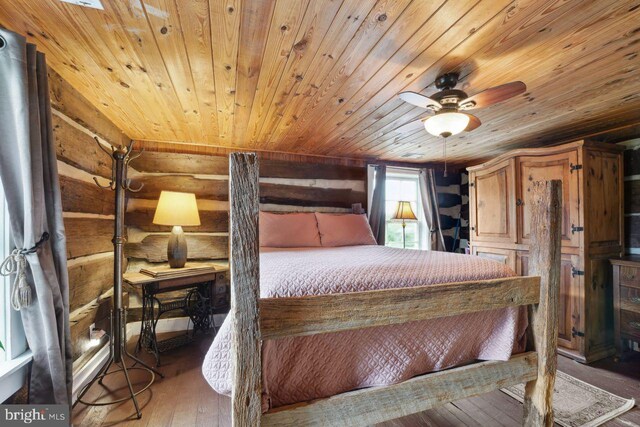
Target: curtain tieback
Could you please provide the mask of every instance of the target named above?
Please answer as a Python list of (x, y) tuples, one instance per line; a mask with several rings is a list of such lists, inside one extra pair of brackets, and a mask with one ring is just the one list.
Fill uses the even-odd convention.
[(14, 249), (11, 253), (0, 265), (0, 274), (3, 276), (9, 276), (15, 274), (16, 276), (11, 289), (11, 305), (17, 312), (22, 308), (30, 305), (32, 301), (32, 291), (26, 279), (26, 255), (34, 253), (49, 239), (49, 234), (45, 231), (40, 239), (31, 249)]

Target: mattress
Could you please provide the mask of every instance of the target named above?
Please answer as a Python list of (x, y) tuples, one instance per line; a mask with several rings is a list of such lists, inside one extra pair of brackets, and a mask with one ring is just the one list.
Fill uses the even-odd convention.
[[(294, 403), (325, 397), (360, 388), (395, 384), (421, 374), (445, 369), (479, 360), (508, 360), (511, 355), (524, 350), (527, 321), (526, 307), (511, 307), (501, 309), (395, 325), (309, 336), (263, 341), (263, 410)], [(475, 256), (429, 251), (404, 250), (379, 246), (356, 246), (352, 247), (323, 248), (260, 249), (260, 293), (262, 298), (314, 295), (409, 287), (515, 276), (514, 271), (495, 261)], [(230, 354), (231, 332), (230, 317), (226, 317), (204, 360), (203, 373), (209, 384), (219, 393), (229, 395), (231, 391), (231, 363)]]

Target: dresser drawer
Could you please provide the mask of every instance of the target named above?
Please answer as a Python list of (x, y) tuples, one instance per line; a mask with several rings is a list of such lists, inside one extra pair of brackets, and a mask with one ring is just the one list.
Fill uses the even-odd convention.
[(640, 269), (635, 267), (621, 266), (619, 274), (620, 285), (624, 286), (628, 286), (636, 288), (640, 288)]
[(640, 339), (640, 313), (631, 312), (626, 310), (620, 310), (620, 330), (622, 334), (630, 335)]
[(624, 286), (620, 286), (620, 308), (623, 310), (632, 311), (630, 312), (640, 313), (640, 289)]

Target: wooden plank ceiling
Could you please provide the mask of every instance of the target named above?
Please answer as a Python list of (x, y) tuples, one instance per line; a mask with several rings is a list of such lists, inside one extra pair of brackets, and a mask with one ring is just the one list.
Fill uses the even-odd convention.
[(442, 141), (427, 134), (418, 121), (425, 111), (398, 100), (397, 94), (404, 90), (434, 93), (433, 80), (444, 72), (458, 71), (462, 78), (458, 87), (472, 94), (491, 86), (519, 79), (528, 85), (527, 93), (506, 102), (476, 111), (484, 125), (472, 132), (448, 139), (448, 158), (459, 163), (488, 158), (513, 147), (535, 146), (640, 122), (640, 1), (580, 0), (173, 0), (103, 0), (103, 12), (54, 0), (0, 0), (0, 24), (24, 35), (46, 53), (51, 66), (133, 139), (189, 143), (352, 158), (377, 158), (423, 162), (442, 160)]

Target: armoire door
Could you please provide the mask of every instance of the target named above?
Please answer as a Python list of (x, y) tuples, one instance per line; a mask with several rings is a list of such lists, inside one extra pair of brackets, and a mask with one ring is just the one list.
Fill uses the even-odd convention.
[(516, 202), (518, 219), (518, 243), (529, 244), (530, 240), (531, 203), (530, 199), (532, 183), (536, 181), (553, 180), (562, 180), (563, 211), (562, 228), (562, 246), (567, 247), (580, 247), (581, 232), (571, 227), (581, 227), (579, 212), (579, 181), (581, 172), (578, 165), (578, 150), (573, 150), (563, 153), (541, 156), (522, 156), (518, 158), (517, 165), (518, 174), (517, 179), (517, 198)]
[(491, 259), (504, 264), (511, 268), (512, 270), (516, 271), (516, 254), (515, 250), (496, 248), (484, 247), (480, 247), (473, 245), (472, 248), (472, 254), (478, 256), (485, 258)]
[[(566, 349), (579, 350), (581, 337), (584, 333), (583, 322), (581, 314), (581, 295), (582, 291), (581, 276), (574, 273), (574, 267), (579, 270), (579, 256), (567, 254), (562, 254), (561, 259), (560, 284), (560, 303), (558, 316), (559, 320), (559, 327), (558, 344)], [(517, 269), (517, 273), (522, 276), (528, 275), (528, 261), (529, 257), (528, 252), (518, 252), (516, 256)]]
[(515, 193), (515, 159), (509, 159), (482, 170), (471, 171), (469, 176), (470, 184), (469, 188), (471, 212), (470, 225), (470, 233), (473, 242), (481, 241), (515, 243), (517, 238), (516, 232)]

